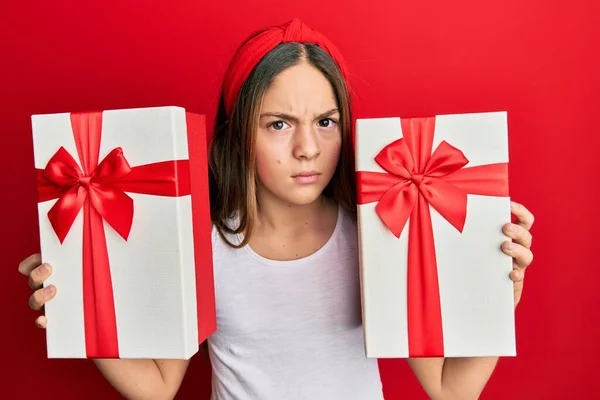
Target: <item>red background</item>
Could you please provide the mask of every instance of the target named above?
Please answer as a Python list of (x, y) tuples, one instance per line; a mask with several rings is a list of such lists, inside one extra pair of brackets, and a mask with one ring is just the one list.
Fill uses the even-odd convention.
[[(16, 268), (19, 260), (38, 250), (30, 114), (177, 104), (195, 112), (214, 114), (220, 79), (237, 45), (253, 30), (297, 16), (329, 36), (345, 54), (353, 74), (351, 82), (358, 96), (357, 117), (366, 117), (505, 110), (509, 111), (511, 192), (514, 199), (527, 205), (538, 218), (533, 230), (536, 259), (528, 273), (522, 302), (517, 311), (518, 358), (502, 360), (484, 393), (483, 399), (572, 399), (593, 397), (597, 386), (600, 339), (598, 279), (600, 275), (594, 253), (600, 219), (597, 212), (598, 178), (593, 177), (597, 169), (600, 131), (592, 119), (599, 111), (599, 2), (575, 0), (564, 2), (540, 0), (468, 1), (384, 1), (380, 2), (303, 0), (298, 6), (280, 1), (186, 1), (146, 2), (3, 2), (0, 6), (1, 102), (0, 168), (3, 182), (0, 203), (3, 280), (1, 289), (3, 369), (0, 397), (6, 399), (106, 399), (119, 398), (88, 360), (45, 360), (44, 333), (33, 325), (36, 314), (27, 308), (28, 286)], [(380, 365), (387, 399), (426, 398), (403, 360), (383, 360)], [(209, 398), (209, 366), (202, 354), (193, 360), (178, 399)]]

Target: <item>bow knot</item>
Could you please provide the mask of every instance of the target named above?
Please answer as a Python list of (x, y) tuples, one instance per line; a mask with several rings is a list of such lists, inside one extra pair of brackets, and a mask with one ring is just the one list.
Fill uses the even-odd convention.
[(418, 187), (420, 186), (424, 176), (423, 174), (413, 174), (411, 177), (411, 181)]
[(91, 178), (90, 176), (80, 176), (79, 180), (79, 184), (83, 187), (87, 189), (88, 189), (90, 184)]
[(283, 43), (290, 42), (294, 42), (317, 43), (318, 39), (318, 36), (314, 30), (309, 27), (300, 20), (298, 18), (294, 18), (287, 26), (284, 30), (282, 41)]

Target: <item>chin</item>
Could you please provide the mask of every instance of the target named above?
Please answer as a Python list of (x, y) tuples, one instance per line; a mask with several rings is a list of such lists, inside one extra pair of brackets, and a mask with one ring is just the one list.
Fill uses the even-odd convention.
[(310, 204), (314, 202), (319, 199), (323, 192), (323, 188), (317, 187), (308, 187), (304, 188), (298, 189), (293, 189), (280, 194), (278, 197), (285, 201), (294, 205), (301, 206)]

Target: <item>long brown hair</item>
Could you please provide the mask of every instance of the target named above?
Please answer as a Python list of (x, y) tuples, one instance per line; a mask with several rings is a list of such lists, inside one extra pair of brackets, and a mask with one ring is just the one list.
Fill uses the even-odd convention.
[[(255, 67), (242, 87), (230, 117), (226, 114), (223, 96), (221, 96), (209, 153), (211, 208), (211, 218), (220, 235), (230, 246), (238, 248), (247, 245), (256, 223), (258, 209), (256, 193), (257, 189), (256, 168), (256, 134), (262, 98), (276, 76), (284, 70), (304, 61), (321, 71), (332, 85), (340, 113), (340, 127), (342, 135), (342, 143), (341, 152), (336, 170), (324, 193), (352, 215), (356, 214), (356, 198), (354, 174), (354, 154), (352, 144), (352, 120), (350, 98), (347, 84), (338, 66), (329, 54), (316, 45), (292, 42), (280, 44), (265, 56)], [(243, 234), (243, 241), (237, 245), (228, 241), (225, 234), (239, 234)], [(238, 215), (239, 226), (232, 226), (229, 222), (234, 215)]]

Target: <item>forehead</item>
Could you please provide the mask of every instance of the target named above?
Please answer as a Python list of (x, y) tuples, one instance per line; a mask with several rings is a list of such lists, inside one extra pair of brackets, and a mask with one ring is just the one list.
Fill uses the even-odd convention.
[(283, 71), (277, 76), (265, 93), (262, 104), (262, 111), (269, 112), (284, 112), (296, 115), (321, 113), (337, 107), (335, 95), (332, 85), (324, 75), (315, 67), (305, 62), (302, 62)]

